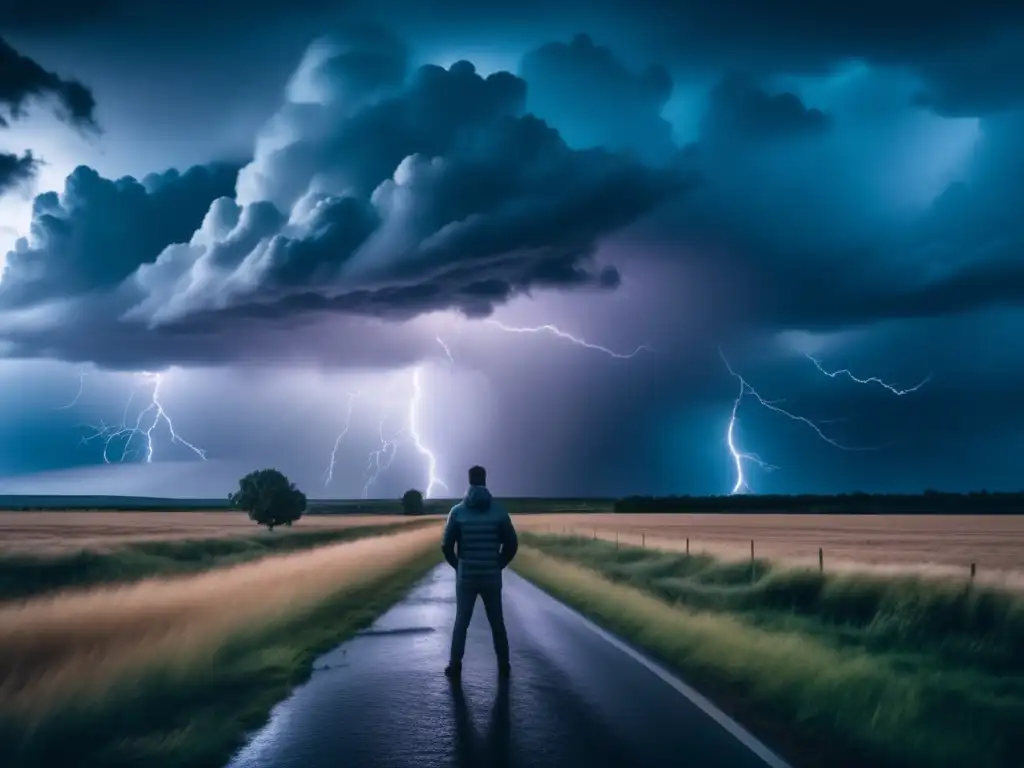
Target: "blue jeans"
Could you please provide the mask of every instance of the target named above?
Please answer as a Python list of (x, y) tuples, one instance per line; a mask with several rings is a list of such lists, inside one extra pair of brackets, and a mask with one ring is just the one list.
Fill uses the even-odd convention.
[(460, 665), (464, 656), (467, 632), (478, 595), (482, 599), (487, 618), (491, 628), (494, 647), (499, 663), (505, 664), (509, 663), (509, 646), (503, 614), (501, 584), (484, 585), (458, 580), (456, 584), (456, 615), (451, 644), (450, 661)]

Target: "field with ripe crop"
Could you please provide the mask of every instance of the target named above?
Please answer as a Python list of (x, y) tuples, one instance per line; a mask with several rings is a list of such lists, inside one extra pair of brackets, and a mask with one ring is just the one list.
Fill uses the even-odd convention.
[[(0, 764), (14, 768), (76, 764), (110, 768), (140, 765), (222, 766), (248, 730), (263, 723), (271, 707), (309, 674), (313, 659), (370, 622), (440, 560), (436, 520), (409, 526), (387, 526), (387, 530), (352, 540), (166, 578), (160, 576), (0, 604)], [(354, 537), (381, 528), (365, 526), (346, 529)]]
[(689, 537), (691, 551), (707, 553), (723, 559), (750, 559), (750, 542), (754, 541), (755, 557), (796, 566), (817, 567), (820, 547), (826, 572), (849, 570), (959, 577), (969, 574), (971, 563), (975, 563), (979, 580), (1024, 588), (1024, 516), (996, 515), (932, 515), (638, 514), (599, 514), (547, 515), (516, 516), (518, 528), (539, 533), (567, 533), (613, 540), (618, 536), (622, 543), (683, 552)]
[[(102, 551), (137, 542), (152, 541), (211, 539), (222, 537), (254, 536), (263, 530), (242, 512), (228, 511), (193, 512), (159, 511), (124, 512), (106, 511), (56, 511), (0, 512), (0, 554), (19, 553), (38, 555), (53, 555), (80, 550)], [(408, 522), (411, 518), (398, 515), (366, 514), (362, 515), (306, 515), (292, 528), (279, 532), (336, 530), (353, 527)]]

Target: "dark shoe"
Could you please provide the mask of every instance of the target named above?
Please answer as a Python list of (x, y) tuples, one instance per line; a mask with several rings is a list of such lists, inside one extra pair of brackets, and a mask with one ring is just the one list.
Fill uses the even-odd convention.
[(456, 678), (460, 676), (462, 667), (461, 663), (450, 662), (445, 668), (444, 673), (448, 678)]
[(501, 678), (506, 679), (510, 677), (511, 673), (511, 667), (510, 663), (506, 662), (504, 663), (499, 663), (498, 671)]

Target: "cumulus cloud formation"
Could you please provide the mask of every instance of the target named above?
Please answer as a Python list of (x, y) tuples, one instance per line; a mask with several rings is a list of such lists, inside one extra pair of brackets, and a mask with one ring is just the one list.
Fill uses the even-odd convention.
[(678, 188), (676, 177), (600, 149), (579, 152), (567, 148), (556, 130), (524, 112), (526, 82), (506, 72), (482, 78), (470, 62), (458, 62), (448, 69), (428, 65), (411, 74), (399, 92), (363, 102), (357, 94), (378, 92), (377, 71), (370, 89), (362, 81), (363, 69), (336, 67), (331, 59), (321, 64), (321, 80), (337, 84), (323, 102), (292, 105), (276, 142), (259, 147), (253, 163), (240, 174), (238, 204), (216, 204), (191, 242), (170, 248), (134, 278), (144, 297), (126, 316), (159, 325), (202, 312), (225, 311), (289, 314), (307, 308), (404, 318), (432, 310), (457, 309), (468, 315), (487, 315), (495, 305), (533, 287), (615, 286), (616, 272), (591, 268), (588, 261), (600, 236), (627, 224), (656, 206)]
[(397, 319), (453, 308), (468, 316), (486, 316), (497, 305), (532, 289), (615, 288), (619, 278), (614, 267), (596, 265), (592, 258), (600, 238), (648, 213), (683, 187), (676, 169), (656, 169), (606, 149), (571, 150), (555, 129), (525, 111), (527, 82), (505, 71), (482, 78), (469, 61), (406, 72), (406, 48), (381, 32), (360, 30), (358, 36), (316, 42), (289, 84), (287, 101), (256, 142), (254, 160), (239, 172), (234, 195), (225, 170), (200, 169), (143, 180), (108, 181), (86, 167), (74, 171), (62, 196), (51, 192), (36, 198), (32, 238), (10, 254), (0, 293), (0, 312), (82, 295), (81, 309), (108, 314), (122, 326), (209, 335), (238, 318), (282, 318), (328, 312)]
[(166, 245), (190, 236), (203, 218), (211, 202), (233, 193), (237, 168), (226, 166), (195, 167), (182, 174), (174, 170), (145, 177), (141, 182), (129, 177), (116, 180), (105, 179), (92, 169), (81, 165), (68, 177), (63, 194), (48, 192), (35, 197), (31, 239), (22, 239), (7, 257), (6, 271), (0, 286), (0, 308), (16, 308), (113, 289), (143, 264), (153, 261)]

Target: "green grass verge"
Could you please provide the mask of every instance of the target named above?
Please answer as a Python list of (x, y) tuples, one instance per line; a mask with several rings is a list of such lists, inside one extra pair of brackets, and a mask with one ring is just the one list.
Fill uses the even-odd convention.
[(126, 768), (145, 765), (150, 768), (220, 768), (244, 742), (245, 734), (264, 724), (272, 707), (311, 675), (313, 660), (366, 626), (404, 595), (410, 587), (441, 559), (434, 547), (407, 566), (372, 585), (328, 601), (301, 616), (262, 632), (238, 635), (218, 650), (211, 662), (174, 673), (159, 670), (113, 687), (99, 700), (69, 702), (55, 709), (30, 731), (16, 721), (0, 722), (0, 764), (7, 768), (61, 768), (73, 765), (82, 768)]
[(131, 582), (151, 577), (188, 574), (259, 559), (272, 554), (281, 554), (393, 532), (400, 525), (404, 531), (437, 523), (433, 519), (414, 522), (359, 526), (329, 530), (302, 531), (289, 529), (256, 533), (250, 536), (135, 542), (102, 552), (87, 550), (50, 557), (16, 554), (0, 555), (0, 601), (24, 599), (59, 590), (85, 588), (107, 584)]
[[(544, 589), (666, 662), (737, 718), (784, 750), (799, 765), (858, 766), (1020, 766), (1019, 731), (1024, 719), (1024, 679), (1018, 671), (1022, 660), (1011, 652), (1007, 635), (1015, 638), (1019, 608), (1013, 595), (904, 580), (788, 573), (757, 562), (752, 584), (750, 564), (720, 563), (706, 557), (684, 557), (586, 539), (522, 535), (526, 548), (513, 567)], [(950, 648), (971, 664), (950, 663)], [(977, 643), (975, 658), (968, 654), (972, 640)]]
[(833, 574), (779, 567), (767, 561), (724, 562), (706, 555), (687, 555), (572, 536), (547, 536), (523, 533), (523, 541), (547, 553), (593, 568), (614, 581), (629, 584), (669, 601), (702, 610), (741, 613), (746, 620), (771, 629), (793, 629), (817, 635), (822, 641), (879, 652), (909, 654), (919, 663), (921, 654), (942, 659), (949, 665), (967, 666), (1009, 675), (1024, 674), (1024, 595), (994, 588), (911, 576), (887, 577), (849, 573)]

